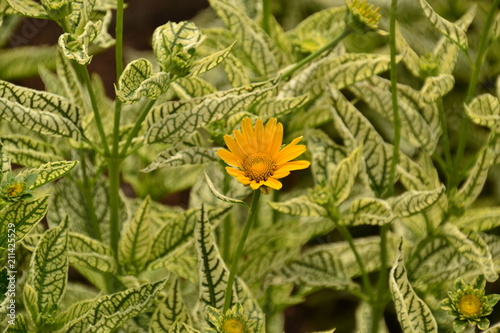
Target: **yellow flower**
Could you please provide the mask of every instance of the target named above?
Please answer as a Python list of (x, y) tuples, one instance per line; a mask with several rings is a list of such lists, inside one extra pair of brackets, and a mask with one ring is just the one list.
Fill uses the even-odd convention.
[(381, 18), (380, 12), (380, 8), (366, 2), (366, 0), (345, 0), (347, 8), (346, 22), (349, 27), (355, 31), (359, 33), (363, 34), (370, 31), (376, 31), (378, 27), (378, 24)]
[(282, 188), (282, 183), (278, 180), (289, 175), (290, 171), (304, 169), (310, 166), (310, 162), (302, 160), (298, 161), (291, 161), (307, 150), (304, 145), (296, 145), (303, 137), (296, 138), (287, 146), (281, 149), (283, 134), (283, 127), (281, 123), (277, 123), (276, 119), (272, 118), (266, 123), (265, 129), (261, 119), (257, 120), (254, 128), (249, 117), (242, 120), (242, 128), (241, 132), (237, 130), (233, 131), (234, 138), (228, 135), (224, 135), (224, 140), (230, 151), (223, 149), (218, 149), (218, 154), (220, 158), (233, 167), (225, 167), (228, 173), (246, 186), (250, 186), (254, 190), (261, 189), (262, 192), (269, 193), (269, 188), (278, 190)]

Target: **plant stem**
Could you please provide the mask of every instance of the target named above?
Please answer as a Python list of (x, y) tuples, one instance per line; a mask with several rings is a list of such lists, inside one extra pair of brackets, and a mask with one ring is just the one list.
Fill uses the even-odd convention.
[(336, 46), (339, 42), (353, 32), (347, 27), (342, 33), (329, 43), (324, 46), (320, 49), (311, 54), (297, 63), (291, 68), (286, 71), (281, 75), (282, 79), (286, 79), (293, 75), (296, 71), (304, 66), (327, 50), (328, 50)]
[(262, 27), (265, 32), (269, 35), (270, 34), (270, 30), (271, 10), (271, 0), (263, 0), (263, 12)]
[(109, 156), (110, 153), (105, 131), (103, 125), (98, 106), (96, 97), (92, 85), (87, 67), (82, 65), (77, 65), (76, 67), (80, 73), (81, 76), (84, 80), (86, 86), (88, 90), (94, 115), (94, 119), (95, 119), (100, 139), (101, 139), (104, 152), (104, 154)]
[(98, 240), (102, 240), (99, 223), (96, 215), (95, 208), (93, 200), (93, 196), (91, 192), (94, 186), (90, 182), (87, 173), (87, 168), (86, 164), (85, 155), (83, 151), (79, 150), (81, 169), (82, 169), (83, 185), (79, 190), (83, 193), (85, 205), (86, 206), (89, 220), (89, 229), (91, 236)]
[[(117, 0), (117, 9), (115, 30), (116, 38), (115, 52), (116, 72), (116, 84), (118, 84), (121, 75), (123, 71), (123, 27), (124, 5), (124, 0)], [(121, 115), (122, 104), (120, 99), (116, 98), (115, 101), (114, 126), (113, 131), (113, 155), (114, 157), (118, 156), (119, 134)]]
[(140, 130), (143, 122), (147, 116), (152, 107), (155, 103), (157, 101), (153, 100), (150, 100), (137, 119), (135, 124), (133, 128), (129, 134), (125, 143), (119, 155), (123, 157), (125, 157), (127, 153), (127, 151), (131, 144), (133, 139), (134, 139)]
[[(491, 28), (497, 9), (500, 4), (500, 0), (494, 0), (490, 9), (481, 34), (478, 50), (475, 61), (473, 65), (470, 82), (464, 103), (466, 104), (470, 102), (476, 93), (480, 70), (488, 48), (488, 42)], [(457, 148), (454, 166), (455, 166), (451, 186), (455, 187), (459, 184), (458, 174), (465, 150), (466, 145), (467, 133), (469, 129), (470, 123), (467, 115), (463, 111), (459, 135), (459, 140)]]
[(447, 189), (451, 190), (450, 186), (450, 182), (451, 172), (453, 172), (453, 162), (451, 154), (451, 150), (449, 140), (449, 136), (447, 128), (445, 113), (443, 103), (441, 98), (439, 98), (436, 104), (437, 104), (438, 108), (440, 124), (442, 135), (442, 141), (446, 164), (446, 168), (445, 169), (447, 177)]
[(119, 217), (120, 209), (120, 198), (119, 194), (120, 188), (120, 172), (122, 160), (121, 158), (108, 158), (107, 163), (108, 167), (109, 189), (109, 198), (110, 220), (110, 245), (114, 252), (115, 256), (117, 256), (118, 250), (118, 244), (120, 233), (120, 221)]
[(230, 307), (232, 298), (233, 286), (238, 266), (238, 263), (242, 254), (245, 242), (248, 236), (250, 230), (257, 214), (258, 202), (260, 197), (261, 191), (259, 190), (254, 190), (253, 193), (251, 204), (248, 216), (246, 221), (234, 256), (231, 264), (230, 271), (225, 294), (225, 298), (223, 312), (225, 314)]

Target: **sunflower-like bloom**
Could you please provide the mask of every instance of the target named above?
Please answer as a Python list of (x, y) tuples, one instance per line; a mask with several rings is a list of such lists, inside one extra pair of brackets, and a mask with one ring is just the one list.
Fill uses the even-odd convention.
[(448, 292), (449, 297), (441, 302), (441, 308), (448, 311), (455, 319), (453, 323), (455, 332), (460, 332), (464, 330), (468, 324), (473, 325), (477, 325), (479, 329), (486, 330), (489, 326), (489, 320), (485, 317), (490, 314), (494, 305), (500, 300), (500, 295), (493, 294), (486, 296), (484, 290), (486, 282), (484, 276), (480, 275), (471, 285), (465, 284), (462, 279), (455, 280), (453, 290)]
[(380, 20), (381, 16), (379, 12), (380, 8), (367, 3), (366, 0), (346, 0), (347, 12), (345, 21), (348, 26), (352, 29), (358, 33), (363, 34), (372, 31), (376, 31)]
[(224, 140), (230, 151), (223, 149), (219, 149), (217, 153), (220, 158), (233, 167), (226, 167), (227, 172), (234, 177), (245, 186), (250, 186), (254, 191), (260, 188), (263, 193), (269, 193), (270, 189), (280, 190), (283, 184), (278, 180), (290, 174), (290, 171), (304, 169), (310, 166), (310, 162), (302, 160), (296, 161), (291, 161), (306, 151), (305, 145), (296, 145), (303, 137), (296, 138), (287, 146), (281, 149), (283, 134), (283, 126), (276, 119), (271, 118), (264, 127), (262, 120), (258, 119), (254, 129), (249, 118), (245, 118), (242, 122), (242, 127), (241, 132), (237, 130), (233, 131), (234, 138), (228, 135), (224, 135)]
[(249, 320), (248, 317), (243, 314), (243, 309), (241, 305), (237, 303), (230, 309), (224, 314), (216, 308), (210, 307), (207, 308), (208, 318), (210, 322), (214, 328), (210, 328), (205, 331), (208, 333), (254, 333), (254, 329), (257, 323), (253, 320)]

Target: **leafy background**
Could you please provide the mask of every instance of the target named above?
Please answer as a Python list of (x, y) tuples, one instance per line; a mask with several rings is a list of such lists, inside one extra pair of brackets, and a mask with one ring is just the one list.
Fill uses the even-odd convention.
[[(176, 21), (190, 19), (195, 16), (193, 20), (204, 26), (209, 25), (214, 16), (201, 10), (209, 6), (205, 1), (183, 1), (180, 7), (175, 1), (149, 1), (129, 1), (125, 19), (125, 40), (128, 60), (135, 59), (149, 52), (151, 35), (155, 28), (169, 20)], [(352, 331), (355, 323), (347, 319), (357, 306), (357, 299), (344, 292), (323, 290), (308, 296), (304, 304), (290, 307), (286, 311), (285, 332), (304, 332), (337, 327), (338, 332)], [(188, 189), (195, 180), (188, 177), (180, 184), (161, 178), (161, 172), (144, 175), (145, 185), (131, 184), (125, 180), (122, 184), (122, 188), (129, 197), (142, 196), (149, 190), (148, 185), (154, 184), (161, 180), (164, 186), (156, 187), (151, 195), (162, 203), (187, 207)], [(423, 16), (416, 14), (420, 12), (417, 2), (412, 0), (400, 1), (399, 21), (404, 23), (401, 30), (410, 44), (416, 49), (430, 50), (439, 36), (426, 22)], [(342, 5), (344, 1), (326, 0), (281, 0), (274, 2), (273, 12), (285, 29), (293, 27), (304, 18), (323, 8)], [(458, 113), (461, 108), (459, 104), (467, 88), (467, 81), (470, 74), (464, 58), (460, 56), (456, 71), (454, 73), (456, 81), (454, 90), (444, 98), (451, 140), (457, 137), (460, 117)], [(481, 74), (481, 92), (495, 93), (496, 74), (500, 69), (500, 42), (492, 46), (489, 56)], [(113, 50), (108, 50), (94, 58), (89, 68), (102, 76), (105, 87), (111, 97), (113, 93), (114, 67), (109, 65), (114, 59)], [(500, 169), (497, 164), (491, 168), (489, 177), (478, 203), (485, 206), (500, 206)], [(457, 20), (474, 1), (456, 0), (437, 0), (428, 2), (446, 18), (452, 21)], [(382, 39), (365, 36), (349, 36), (345, 42), (348, 49), (354, 52), (370, 52), (381, 47), (386, 47)], [(32, 37), (27, 39), (26, 45), (54, 45), (60, 33), (60, 28), (45, 20), (46, 25), (40, 28)], [(475, 126), (469, 134), (468, 148), (473, 151), (480, 148), (479, 144), (487, 134), (485, 130)], [(30, 78), (27, 72), (27, 78), (14, 81), (14, 83), (39, 89), (44, 89), (39, 79)], [(477, 37), (481, 29), (473, 23), (468, 32), (471, 49), (477, 48)], [(305, 246), (316, 245), (341, 239), (335, 232), (325, 237), (318, 237)], [(353, 236), (360, 237), (374, 234), (374, 228), (363, 226), (352, 228)], [(486, 0), (480, 0), (477, 5), (481, 8), (474, 22), (480, 22), (490, 2)], [(389, 311), (387, 321), (390, 329), (397, 329), (396, 316)], [(300, 172), (291, 177), (290, 182), (298, 182), (300, 178), (309, 176), (307, 172)], [(20, 36), (25, 35), (26, 24), (21, 22), (14, 34)], [(9, 79), (8, 66), (1, 66), (0, 79)], [(388, 1), (381, 0), (372, 2), (382, 7), (387, 15)], [(488, 285), (487, 292), (499, 292), (500, 286), (497, 281), (497, 285)], [(500, 320), (500, 314), (497, 309), (490, 317), (493, 323)], [(367, 113), (367, 117), (377, 123), (375, 114)], [(18, 42), (12, 39), (6, 42), (7, 48)], [(401, 78), (409, 78), (411, 75), (404, 75), (405, 68), (400, 66), (402, 73)], [(78, 279), (78, 274), (72, 270), (70, 279)], [(402, 83), (413, 84), (410, 79)], [(500, 230), (493, 230), (497, 235)]]

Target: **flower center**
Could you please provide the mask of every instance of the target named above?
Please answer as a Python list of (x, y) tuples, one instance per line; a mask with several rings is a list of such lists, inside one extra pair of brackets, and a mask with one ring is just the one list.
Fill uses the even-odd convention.
[(8, 197), (16, 197), (20, 195), (24, 190), (24, 186), (23, 185), (18, 183), (19, 184), (14, 184), (8, 187), (7, 186), (6, 192)]
[(257, 181), (255, 182), (265, 181), (272, 175), (276, 168), (275, 163), (271, 156), (266, 153), (256, 153), (251, 155), (250, 155), (244, 160), (243, 164), (243, 168), (246, 176), (252, 180)]
[(458, 304), (459, 311), (462, 315), (467, 316), (474, 316), (480, 314), (482, 306), (482, 303), (479, 297), (475, 295), (469, 294), (465, 294), (467, 295), (462, 296), (459, 301)]
[(245, 332), (245, 328), (244, 324), (240, 321), (236, 319), (229, 319), (224, 322), (223, 327), (223, 332), (228, 333), (241, 333)]

